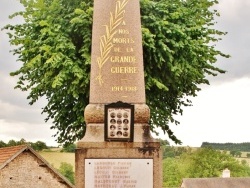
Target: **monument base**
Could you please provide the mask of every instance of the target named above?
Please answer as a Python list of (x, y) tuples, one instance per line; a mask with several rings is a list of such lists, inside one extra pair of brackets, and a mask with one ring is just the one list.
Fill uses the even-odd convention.
[(103, 136), (104, 128), (104, 124), (88, 124), (86, 133), (84, 138), (77, 143), (76, 155), (75, 159), (76, 165), (76, 188), (128, 188), (132, 187), (139, 188), (162, 188), (162, 153), (160, 147), (160, 143), (150, 136), (150, 132), (149, 125), (139, 124), (134, 124), (134, 142), (105, 142)]

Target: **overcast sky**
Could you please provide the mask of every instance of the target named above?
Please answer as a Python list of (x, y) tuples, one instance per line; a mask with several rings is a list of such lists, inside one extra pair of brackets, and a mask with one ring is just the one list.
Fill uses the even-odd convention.
[[(249, 112), (250, 102), (249, 98), (250, 94), (250, 26), (249, 22), (250, 16), (250, 0), (219, 0), (220, 4), (216, 7), (222, 15), (218, 20), (217, 28), (228, 33), (216, 47), (222, 51), (231, 55), (231, 59), (219, 59), (217, 64), (220, 68), (225, 69), (227, 73), (210, 79), (210, 86), (202, 86), (202, 91), (198, 93), (198, 96), (192, 99), (194, 106), (185, 108), (183, 116), (176, 117), (182, 123), (178, 126), (172, 125), (171, 128), (177, 137), (182, 140), (183, 145), (196, 146), (200, 146), (203, 141), (224, 143), (227, 142), (250, 142), (250, 127)], [(11, 48), (8, 42), (8, 36), (2, 31), (0, 31), (0, 78), (1, 82), (0, 87), (0, 139), (6, 142), (11, 139), (18, 140), (22, 138), (34, 142), (38, 140), (44, 141), (49, 145), (57, 145), (53, 136), (56, 130), (50, 130), (51, 123), (44, 123), (45, 116), (41, 114), (41, 109), (45, 101), (41, 101), (32, 106), (28, 105), (27, 93), (14, 89), (17, 78), (10, 77), (9, 73), (17, 69), (21, 66), (21, 62), (16, 62), (16, 58), (9, 52)], [(8, 23), (20, 22), (22, 20), (9, 20), (8, 15), (22, 9), (18, 0), (0, 0), (0, 26), (1, 28)], [(168, 136), (162, 136), (163, 139), (168, 139)]]

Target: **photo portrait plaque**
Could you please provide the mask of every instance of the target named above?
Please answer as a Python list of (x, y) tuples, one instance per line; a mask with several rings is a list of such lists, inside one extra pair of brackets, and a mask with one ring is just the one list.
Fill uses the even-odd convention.
[(124, 141), (131, 142), (133, 141), (134, 123), (134, 105), (131, 105), (127, 103), (117, 102), (118, 103), (113, 103), (106, 105), (105, 106), (105, 140), (108, 141)]
[(153, 159), (85, 159), (85, 188), (106, 188), (104, 187), (111, 188), (153, 188)]

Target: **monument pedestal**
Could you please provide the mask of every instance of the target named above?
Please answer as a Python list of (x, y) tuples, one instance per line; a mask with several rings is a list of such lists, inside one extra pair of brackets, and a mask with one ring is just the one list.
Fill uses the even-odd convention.
[[(162, 188), (162, 153), (160, 147), (160, 143), (150, 136), (150, 128), (148, 124), (143, 122), (148, 121), (149, 115), (149, 110), (146, 104), (135, 104), (135, 111), (134, 138), (133, 142), (114, 142), (104, 141), (104, 124), (95, 122), (103, 122), (104, 117), (104, 113), (103, 105), (95, 105), (89, 104), (85, 110), (85, 118), (87, 122), (87, 129), (84, 138), (77, 143), (76, 155), (76, 187), (79, 188), (127, 188), (131, 187), (140, 188)], [(119, 165), (125, 163), (128, 165)]]
[[(153, 186), (149, 185), (144, 186), (143, 188), (162, 188), (162, 154), (160, 148), (160, 143), (151, 138), (149, 134), (149, 126), (147, 125), (135, 124), (135, 138), (134, 142), (105, 142), (103, 135), (104, 129), (104, 125), (96, 124), (90, 124), (87, 128), (87, 133), (83, 139), (77, 143), (76, 156), (76, 188), (91, 188), (108, 187), (121, 188), (132, 187), (141, 188), (138, 184), (142, 181), (146, 182), (151, 180), (148, 179), (152, 177), (152, 182)], [(98, 177), (99, 174), (97, 168), (102, 168), (102, 165), (96, 165), (91, 179), (88, 179), (89, 183), (87, 183), (86, 179), (88, 171), (85, 169), (88, 169), (85, 162), (87, 159), (91, 161), (91, 159), (97, 159), (96, 162), (102, 162), (102, 159), (119, 159), (118, 163), (119, 162), (126, 162), (130, 159), (152, 159), (152, 169), (148, 171), (154, 174), (146, 174), (147, 172), (141, 170), (145, 168), (142, 163), (141, 165), (134, 164), (138, 161), (132, 161), (133, 164), (129, 166), (135, 165), (139, 167), (138, 169), (131, 169), (135, 172), (129, 172), (129, 167), (125, 166), (125, 171), (121, 166), (117, 166), (117, 164), (105, 166), (110, 170), (106, 171), (100, 171), (100, 173), (103, 172), (107, 173), (111, 176)], [(125, 174), (126, 176), (117, 177), (117, 174)], [(141, 174), (140, 179), (136, 179), (138, 174)], [(102, 182), (107, 182), (104, 187)], [(115, 169), (119, 169), (118, 171), (114, 171)], [(95, 185), (94, 187), (91, 185)]]

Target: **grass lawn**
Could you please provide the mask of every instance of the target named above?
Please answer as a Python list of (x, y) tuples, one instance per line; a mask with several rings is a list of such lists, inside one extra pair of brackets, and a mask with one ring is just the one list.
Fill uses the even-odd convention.
[(71, 164), (73, 167), (74, 172), (75, 170), (75, 153), (66, 153), (57, 151), (55, 152), (49, 152), (45, 151), (47, 152), (39, 152), (40, 155), (47, 161), (48, 161), (48, 163), (54, 167), (54, 168), (59, 169), (61, 163), (64, 162)]

